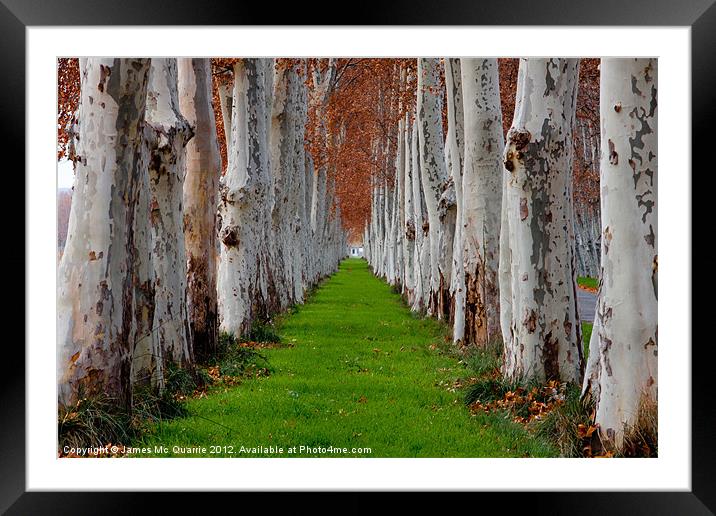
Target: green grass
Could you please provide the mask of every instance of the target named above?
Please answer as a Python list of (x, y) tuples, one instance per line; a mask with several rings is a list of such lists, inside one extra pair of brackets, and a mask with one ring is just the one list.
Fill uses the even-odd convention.
[[(172, 452), (173, 446), (221, 446), (216, 456), (251, 457), (331, 456), (342, 457), (494, 457), (557, 456), (558, 450), (545, 439), (530, 433), (505, 414), (494, 413), (471, 416), (463, 401), (464, 393), (452, 383), (469, 373), (464, 364), (446, 349), (447, 326), (437, 321), (413, 315), (392, 288), (372, 275), (365, 260), (347, 259), (341, 264), (339, 272), (326, 280), (304, 305), (291, 309), (275, 327), (285, 347), (260, 350), (270, 364), (271, 376), (248, 380), (236, 386), (211, 389), (206, 397), (187, 400), (188, 416), (156, 424), (133, 446), (165, 446), (169, 451), (151, 454), (158, 456), (212, 456), (211, 451), (185, 454)], [(300, 452), (300, 447), (348, 448), (348, 454)], [(284, 454), (240, 451), (242, 446), (249, 449), (260, 446), (283, 447)], [(296, 454), (287, 452), (296, 445)]]
[(597, 278), (589, 277), (584, 277), (580, 276), (576, 279), (579, 286), (595, 289), (597, 289), (599, 282)]
[(593, 327), (593, 323), (582, 322), (581, 324), (582, 334), (583, 350), (585, 363), (587, 359), (589, 354), (589, 346)]

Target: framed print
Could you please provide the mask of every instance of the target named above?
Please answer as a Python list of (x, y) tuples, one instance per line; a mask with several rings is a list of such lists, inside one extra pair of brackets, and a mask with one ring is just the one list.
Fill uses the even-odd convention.
[(258, 6), (129, 2), (112, 9), (77, 0), (51, 4), (2, 0), (0, 41), (8, 72), (2, 95), (3, 135), (23, 174), (25, 232), (7, 266), (18, 266), (17, 249), (23, 249), (26, 291), (24, 349), (8, 344), (4, 368), (1, 508), (10, 514), (119, 512), (162, 491), (162, 502), (179, 508), (234, 491), (353, 491), (354, 511), (376, 491), (467, 491), (497, 497), (507, 490), (514, 508), (555, 513), (714, 513), (713, 401), (709, 390), (711, 347), (692, 345), (691, 264), (691, 169), (707, 152), (711, 135), (715, 9), (711, 1), (547, 5), (450, 2), (439, 7), (422, 2), (357, 12), (349, 24), (321, 25), (297, 17), (298, 5), (276, 13)]

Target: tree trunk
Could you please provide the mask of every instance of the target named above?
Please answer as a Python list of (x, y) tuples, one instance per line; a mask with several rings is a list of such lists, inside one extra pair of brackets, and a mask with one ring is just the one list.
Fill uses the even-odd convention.
[(307, 106), (308, 93), (304, 78), (306, 68), (304, 59), (300, 65), (292, 70), (289, 79), (289, 85), (296, 89), (297, 101), (295, 105), (295, 111), (294, 122), (295, 126), (294, 137), (294, 183), (296, 187), (292, 190), (294, 226), (294, 231), (292, 232), (293, 272), (294, 302), (302, 302), (306, 291), (306, 285), (304, 280), (306, 257), (306, 247), (308, 239), (310, 225), (307, 213), (308, 205), (306, 201), (309, 190), (307, 179), (306, 154), (304, 144), (305, 132), (307, 121)]
[(404, 183), (403, 187), (404, 193), (404, 215), (405, 221), (402, 231), (404, 232), (403, 243), (404, 292), (408, 303), (411, 305), (414, 303), (415, 285), (415, 261), (416, 228), (413, 195), (413, 173), (411, 149), (412, 144), (411, 139), (412, 127), (410, 123), (409, 113), (404, 116), (405, 129), (404, 134)]
[[(222, 115), (223, 126), (227, 151), (227, 161), (230, 153), (232, 119), (233, 107), (233, 89), (231, 84), (227, 83), (221, 83), (218, 88), (218, 93)], [(228, 162), (225, 166), (228, 167)]]
[(422, 311), (427, 309), (430, 292), (430, 252), (429, 225), (422, 184), (422, 173), (420, 164), (419, 145), (419, 131), (418, 122), (416, 118), (413, 128), (411, 147), (411, 154), (413, 173), (413, 195), (414, 217), (416, 229), (416, 238), (414, 260), (415, 301), (412, 307), (414, 311)]
[(265, 82), (266, 63), (260, 59), (242, 59), (234, 65), (234, 82), (231, 136), (231, 152), (227, 171), (220, 184), (220, 207), (222, 226), (220, 234), (221, 246), (221, 255), (218, 274), (220, 327), (221, 331), (240, 336), (247, 333), (255, 316), (261, 313), (265, 302), (258, 274), (266, 258), (266, 244), (261, 230), (266, 222), (266, 199), (269, 176), (268, 172), (266, 115)]
[(452, 209), (454, 215), (454, 203), (451, 207), (449, 195), (444, 196), (448, 187), (448, 178), (445, 163), (442, 127), (442, 106), (440, 88), (440, 60), (435, 58), (419, 58), (418, 63), (417, 105), (419, 132), (420, 163), (422, 184), (429, 222), (430, 260), (430, 298), (429, 313), (438, 315), (442, 319), (442, 290), (449, 288), (451, 257), (451, 240), (449, 250), (447, 249), (448, 237), (446, 230), (450, 223)]
[(451, 316), (452, 299), (450, 291), (452, 280), (453, 250), (457, 213), (455, 188), (451, 176), (446, 183), (445, 188), (438, 204), (438, 219), (440, 223), (438, 251), (438, 265), (440, 273), (437, 292), (434, 293), (433, 304), (435, 308), (434, 312), (438, 319), (450, 320)]
[(574, 243), (571, 201), (571, 176), (573, 152), (572, 135), (576, 109), (578, 59), (521, 59), (519, 68), (515, 114), (505, 150), (504, 166), (509, 173), (505, 196), (507, 237), (501, 250), (504, 265), (510, 265), (510, 283), (500, 285), (500, 289), (508, 289), (511, 300), (509, 334), (503, 335), (505, 342), (504, 373), (507, 378), (518, 380), (529, 378), (580, 382), (583, 364), (576, 301), (576, 284), (574, 270)]
[(272, 264), (272, 283), (276, 289), (275, 295), (278, 299), (277, 309), (287, 306), (293, 298), (293, 268), (291, 233), (293, 229), (293, 202), (289, 203), (289, 197), (293, 192), (292, 184), (294, 177), (294, 132), (295, 128), (294, 119), (296, 89), (288, 83), (292, 67), (282, 61), (274, 72), (274, 90), (270, 129), (271, 167), (273, 183), (270, 202), (272, 239), (273, 248), (271, 252)]
[(180, 112), (178, 96), (176, 59), (152, 59), (147, 99), (146, 119), (151, 135), (149, 146), (149, 179), (151, 195), (152, 257), (156, 279), (154, 320), (153, 329), (161, 347), (164, 360), (183, 366), (189, 366), (193, 361), (193, 356), (187, 306), (187, 268), (183, 227), (183, 213), (182, 206), (185, 171), (185, 146), (193, 134), (192, 128)]
[(499, 240), (501, 220), (503, 167), (501, 162), (504, 147), (497, 61), (493, 59), (462, 59), (462, 71), (465, 113), (465, 165), (463, 181), (463, 237), (466, 293), (464, 345), (485, 346), (490, 339), (500, 334), (499, 319)]
[(195, 134), (186, 147), (186, 175), (183, 192), (184, 234), (187, 263), (187, 301), (192, 342), (196, 358), (204, 360), (215, 353), (218, 339), (218, 309), (216, 275), (216, 214), (218, 183), (221, 172), (221, 161), (216, 132), (216, 122), (212, 104), (211, 68), (209, 59), (179, 59), (178, 66), (180, 108), (187, 120), (195, 129)]
[(399, 180), (397, 167), (393, 166), (395, 174), (393, 177), (393, 187), (391, 191), (391, 199), (389, 215), (389, 232), (387, 238), (387, 242), (389, 251), (388, 258), (388, 264), (386, 274), (389, 284), (395, 285), (397, 281), (397, 268), (398, 260), (397, 251), (399, 243), (398, 239), (399, 201), (401, 194), (399, 190)]
[(90, 58), (80, 60), (81, 92), (79, 110), (79, 140), (76, 144), (75, 178), (67, 241), (58, 271), (57, 326), (58, 402), (64, 406), (72, 405), (82, 396), (107, 395), (123, 406), (131, 406), (130, 370), (135, 330), (133, 309), (133, 259), (138, 254), (133, 232), (139, 181), (145, 171), (142, 155), (142, 144), (149, 59)]
[(306, 223), (304, 243), (305, 268), (304, 279), (304, 283), (307, 289), (314, 284), (316, 273), (316, 262), (315, 241), (313, 235), (312, 222), (311, 218), (312, 212), (313, 194), (315, 179), (315, 168), (313, 159), (310, 153), (306, 152), (305, 156), (305, 219)]
[(327, 195), (327, 176), (325, 167), (321, 167), (314, 169), (313, 190), (311, 208), (311, 219), (313, 246), (312, 252), (314, 265), (312, 283), (317, 282), (320, 278), (322, 271), (322, 255), (319, 251), (322, 247), (327, 207), (326, 199)]
[(453, 341), (459, 344), (463, 342), (465, 331), (465, 271), (463, 261), (463, 227), (464, 223), (463, 214), (464, 207), (463, 200), (463, 171), (464, 167), (465, 121), (463, 102), (463, 90), (460, 59), (452, 58), (444, 59), (448, 109), (447, 147), (449, 151), (448, 167), (455, 189), (456, 213), (452, 255), (452, 278), (450, 289), (453, 301), (452, 313), (453, 323)]
[(133, 309), (135, 317), (135, 327), (131, 369), (131, 385), (149, 386), (161, 391), (164, 385), (164, 357), (160, 341), (154, 330), (155, 296), (156, 280), (152, 254), (152, 230), (150, 216), (151, 194), (147, 164), (149, 160), (149, 142), (153, 141), (152, 128), (145, 125), (141, 159), (144, 169), (137, 183), (137, 191), (134, 221), (134, 239), (136, 252), (133, 257), (134, 280)]
[(394, 190), (388, 182), (387, 176), (384, 180), (384, 202), (383, 223), (384, 227), (383, 252), (383, 260), (381, 264), (381, 276), (389, 280), (389, 269), (392, 252), (392, 243), (391, 239), (392, 231), (392, 227), (391, 223), (392, 219), (392, 210), (394, 198)]
[(602, 276), (586, 374), (583, 389), (595, 401), (597, 422), (603, 442), (620, 449), (623, 445), (625, 433), (633, 429), (644, 412), (654, 419), (657, 396), (657, 332), (657, 280), (658, 276), (657, 205), (657, 59), (601, 59), (600, 112), (602, 122), (601, 157)]
[(394, 255), (394, 285), (402, 290), (404, 284), (403, 269), (403, 245), (405, 221), (405, 198), (403, 190), (405, 178), (405, 150), (403, 145), (405, 129), (404, 121), (401, 117), (398, 124), (395, 167), (395, 197), (393, 221)]

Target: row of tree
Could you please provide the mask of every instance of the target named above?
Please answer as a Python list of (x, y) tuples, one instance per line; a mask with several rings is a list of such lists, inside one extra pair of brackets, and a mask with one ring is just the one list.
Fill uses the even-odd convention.
[[(168, 366), (189, 368), (215, 353), (220, 330), (241, 337), (256, 323), (301, 300), (309, 288), (334, 270), (346, 251), (346, 234), (342, 227), (335, 183), (324, 164), (316, 165), (305, 144), (310, 112), (320, 122), (335, 73), (335, 66), (313, 65), (309, 60), (240, 59), (90, 58), (60, 63), (60, 148), (74, 163), (75, 175), (67, 238), (58, 270), (57, 378), (60, 405), (69, 406), (84, 396), (107, 395), (123, 406), (131, 407), (132, 389), (137, 384), (162, 389)], [(317, 132), (327, 146), (328, 133), (319, 127)], [(218, 92), (222, 109), (213, 109)]]
[[(498, 62), (494, 59), (420, 59), (416, 67), (404, 66), (396, 72), (404, 85), (416, 83), (417, 101), (401, 108), (401, 117), (390, 133), (395, 146), (381, 149), (388, 173), (373, 175), (370, 220), (364, 231), (365, 253), (376, 274), (399, 286), (412, 308), (452, 322), (454, 341), (462, 346), (484, 347), (502, 341), (504, 377), (509, 380), (555, 380), (583, 384), (583, 393), (595, 402), (595, 417), (603, 441), (618, 448), (645, 408), (655, 406), (657, 391), (657, 67), (655, 59), (602, 59), (599, 72), (599, 149), (590, 128), (576, 122), (579, 70), (579, 59), (520, 59), (511, 127), (504, 138)], [(586, 361), (577, 309), (577, 272), (600, 276), (598, 304)], [(579, 170), (575, 163), (575, 141), (582, 143), (581, 159), (600, 164), (600, 205), (586, 204), (573, 192), (573, 174)]]

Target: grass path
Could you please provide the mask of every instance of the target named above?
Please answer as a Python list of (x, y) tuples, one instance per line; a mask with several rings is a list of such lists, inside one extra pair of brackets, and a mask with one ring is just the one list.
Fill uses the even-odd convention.
[[(307, 303), (286, 316), (279, 328), (282, 341), (294, 346), (265, 350), (273, 373), (269, 377), (247, 380), (239, 386), (216, 388), (206, 397), (187, 401), (188, 417), (163, 422), (152, 429), (137, 446), (165, 446), (169, 451), (156, 455), (193, 456), (210, 456), (210, 446), (221, 446), (219, 456), (252, 457), (294, 456), (387, 457), (502, 457), (553, 456), (557, 453), (550, 445), (526, 433), (525, 429), (499, 414), (482, 414), (472, 417), (464, 404), (461, 392), (451, 388), (453, 381), (469, 374), (459, 359), (440, 349), (446, 333), (445, 325), (430, 319), (421, 319), (412, 314), (388, 285), (373, 276), (364, 260), (348, 259), (341, 264), (339, 272), (324, 282)], [(171, 451), (175, 447), (207, 447), (207, 452)], [(282, 454), (255, 448), (283, 447)], [(347, 449), (347, 453), (330, 453), (331, 448)], [(294, 445), (296, 453), (288, 453)]]

